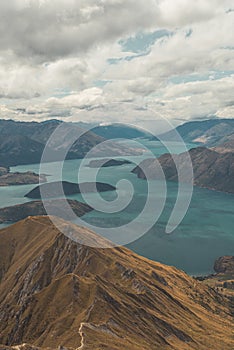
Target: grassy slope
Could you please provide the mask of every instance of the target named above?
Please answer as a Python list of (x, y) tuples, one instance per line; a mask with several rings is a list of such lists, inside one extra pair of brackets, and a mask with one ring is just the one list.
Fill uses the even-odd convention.
[[(106, 249), (88, 248), (72, 241), (63, 235), (53, 226), (48, 217), (31, 217), (0, 231), (0, 343), (10, 345), (28, 343), (45, 348), (48, 347), (55, 348), (61, 345), (75, 349), (142, 350), (176, 349), (181, 350), (191, 349), (198, 350), (229, 350), (234, 346), (232, 320), (227, 299), (210, 288), (188, 276), (182, 271), (145, 259), (124, 248)], [(73, 226), (61, 221), (60, 225), (76, 232), (80, 239), (87, 238), (92, 242), (102, 239), (86, 229)]]

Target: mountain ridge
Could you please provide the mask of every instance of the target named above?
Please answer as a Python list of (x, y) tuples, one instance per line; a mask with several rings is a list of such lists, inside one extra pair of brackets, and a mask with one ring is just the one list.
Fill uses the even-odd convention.
[[(25, 343), (42, 348), (54, 348), (59, 346), (76, 349), (95, 350), (105, 349), (112, 350), (169, 350), (210, 349), (229, 350), (233, 343), (232, 332), (232, 318), (229, 306), (229, 300), (225, 297), (173, 267), (150, 261), (122, 247), (107, 249), (97, 249), (84, 246), (63, 235), (50, 221), (48, 217), (30, 217), (0, 232), (0, 342), (10, 347)], [(84, 228), (69, 224), (57, 218), (57, 223), (68, 232), (73, 231), (79, 236), (79, 240), (102, 243), (103, 238)]]
[[(183, 124), (176, 127), (176, 130), (180, 135), (185, 142), (192, 142), (209, 147), (222, 146), (229, 143), (233, 150), (234, 132), (234, 119), (216, 119), (208, 119), (196, 121), (186, 122)], [(176, 136), (174, 130), (161, 135), (161, 139), (166, 140), (173, 141)]]
[[(61, 151), (63, 152), (71, 142), (71, 138), (75, 140), (69, 149), (67, 153), (66, 159), (82, 159), (88, 152), (94, 148), (92, 152), (92, 157), (119, 156), (135, 154), (136, 155), (141, 154), (143, 150), (130, 148), (113, 141), (107, 144), (103, 143), (105, 138), (96, 134), (91, 130), (85, 130), (75, 123), (62, 122), (57, 120), (49, 120), (45, 122), (23, 122), (11, 120), (0, 120), (0, 166), (4, 167), (38, 163), (40, 162), (43, 152), (48, 141), (55, 130), (57, 133), (55, 139), (50, 142), (49, 147), (47, 144), (47, 150), (52, 161), (57, 161), (61, 160)], [(97, 150), (94, 147), (98, 145), (100, 145)]]
[[(157, 159), (151, 158), (143, 160), (139, 165), (132, 170), (139, 178), (143, 179), (147, 178), (143, 170), (147, 170), (147, 173), (150, 179), (160, 179), (160, 175), (158, 171), (158, 162), (159, 162), (163, 170), (165, 176), (168, 181), (178, 181), (178, 173), (173, 158), (176, 159), (179, 168), (181, 169), (182, 173), (186, 175), (186, 170), (188, 166), (188, 153), (189, 153), (193, 167), (193, 172), (194, 176), (193, 183), (196, 186), (213, 190), (230, 193), (234, 193), (234, 152), (221, 153), (216, 150), (203, 147), (197, 147), (178, 155), (164, 154)], [(184, 182), (189, 181), (185, 175)]]

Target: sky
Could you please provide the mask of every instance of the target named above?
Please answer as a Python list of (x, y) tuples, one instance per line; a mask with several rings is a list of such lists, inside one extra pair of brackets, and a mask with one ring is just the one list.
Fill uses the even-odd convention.
[(186, 121), (213, 118), (234, 118), (233, 96), (234, 82), (234, 0), (50, 0), (9, 0), (0, 2), (0, 118), (7, 119), (40, 121), (54, 118), (88, 122), (128, 122), (140, 125), (143, 121), (149, 123), (159, 116), (178, 124)]

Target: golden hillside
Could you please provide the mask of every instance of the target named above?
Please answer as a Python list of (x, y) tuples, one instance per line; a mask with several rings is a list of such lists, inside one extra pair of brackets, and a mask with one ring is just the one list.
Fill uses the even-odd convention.
[[(59, 348), (58, 346), (75, 349), (90, 350), (190, 350), (229, 350), (234, 349), (233, 326), (229, 300), (212, 289), (175, 268), (166, 266), (143, 258), (124, 248), (96, 249), (80, 245), (60, 233), (47, 217), (30, 217), (0, 232), (0, 345), (0, 350), (11, 349), (16, 345), (25, 344), (13, 349)], [(61, 225), (67, 226), (67, 230), (75, 230), (78, 236), (94, 241), (102, 238), (84, 228), (71, 225), (61, 221)]]

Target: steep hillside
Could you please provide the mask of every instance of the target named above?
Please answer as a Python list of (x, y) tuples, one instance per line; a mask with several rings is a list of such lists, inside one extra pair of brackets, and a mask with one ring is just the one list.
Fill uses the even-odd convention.
[[(48, 140), (56, 128), (60, 126), (61, 122), (56, 120), (52, 120), (40, 123), (34, 122), (17, 122), (10, 120), (0, 120), (0, 166), (11, 166), (36, 163), (40, 162), (43, 151)], [(63, 123), (63, 127), (58, 134), (55, 141), (50, 143), (49, 151), (51, 154), (51, 158), (53, 161), (60, 160), (60, 153), (67, 149), (71, 139), (77, 140), (69, 148), (69, 153), (68, 151), (66, 159), (78, 159), (82, 158), (92, 149), (97, 145), (99, 145), (106, 139), (90, 131), (86, 131), (75, 124), (69, 123)], [(114, 141), (111, 143), (101, 145), (97, 151), (91, 155), (92, 157), (119, 156), (142, 153), (139, 149), (137, 150), (122, 146)]]
[(225, 142), (218, 145), (218, 146), (212, 148), (215, 150), (219, 152), (220, 153), (234, 152), (234, 134), (230, 136), (228, 141)]
[[(234, 152), (220, 153), (210, 149), (202, 147), (198, 147), (190, 150), (189, 152), (193, 166), (194, 178), (194, 185), (197, 186), (230, 193), (234, 193)], [(164, 172), (166, 179), (170, 181), (178, 181), (177, 170), (171, 154), (164, 154), (157, 159), (159, 160), (151, 159), (147, 159), (141, 162), (137, 167), (133, 169), (133, 173), (136, 173), (139, 178), (145, 179), (145, 174), (143, 170), (148, 170), (149, 179), (157, 179), (159, 175), (157, 169), (158, 160)], [(186, 160), (187, 156), (185, 152), (174, 156), (183, 172), (186, 173), (186, 169), (188, 165)]]
[(214, 270), (218, 273), (229, 273), (230, 275), (234, 273), (234, 256), (223, 256), (225, 257), (221, 257), (215, 261)]
[(39, 163), (41, 158), (42, 153), (44, 148), (44, 145), (23, 135), (17, 135), (11, 134), (7, 135), (3, 134), (4, 135), (0, 135), (0, 165), (5, 166), (13, 166), (21, 164)]
[[(54, 131), (61, 123), (61, 122), (54, 120), (40, 123), (34, 122), (17, 122), (10, 120), (0, 120), (0, 165), (13, 166), (23, 164), (39, 163), (46, 143)], [(73, 145), (67, 157), (68, 159), (81, 158), (93, 147), (103, 141), (104, 139), (90, 132), (87, 132)], [(59, 159), (59, 151), (65, 147), (71, 136), (71, 132), (83, 132), (83, 130), (77, 127), (75, 128), (71, 128), (67, 127), (66, 133), (63, 129), (63, 132), (59, 138), (59, 144), (52, 145), (54, 160)]]
[[(139, 256), (124, 248), (98, 249), (90, 248), (70, 240), (56, 229), (47, 217), (31, 217), (0, 231), (0, 344), (4, 344), (0, 349), (9, 349), (5, 345), (12, 346), (25, 343), (38, 347), (55, 349), (59, 346), (75, 349), (92, 350), (193, 350), (230, 350), (234, 347), (232, 317), (230, 311), (230, 301), (217, 293), (211, 288), (192, 278), (177, 269), (153, 262)], [(70, 233), (90, 242), (101, 242), (102, 238), (84, 228), (71, 225), (58, 219), (58, 223)], [(30, 349), (30, 346), (25, 345), (16, 349)]]
[[(184, 123), (184, 124), (177, 127), (176, 129), (182, 137), (184, 141), (189, 142), (197, 142), (203, 144), (207, 146), (217, 146), (222, 145), (229, 142), (233, 145), (232, 141), (234, 140), (234, 119), (209, 119), (211, 120), (197, 121)], [(164, 137), (162, 138), (173, 141), (173, 133), (170, 132), (161, 136)]]
[(207, 276), (203, 276), (197, 277), (200, 281), (204, 281), (207, 285), (217, 289), (219, 292), (227, 296), (232, 300), (232, 304), (233, 312), (234, 314), (234, 256), (223, 256), (221, 257), (220, 257), (215, 261), (214, 268), (215, 273)]

